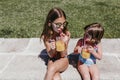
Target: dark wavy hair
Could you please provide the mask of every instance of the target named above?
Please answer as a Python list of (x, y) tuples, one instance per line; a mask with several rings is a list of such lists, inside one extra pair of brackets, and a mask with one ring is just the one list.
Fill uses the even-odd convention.
[(94, 23), (90, 24), (84, 27), (85, 32), (85, 36), (86, 35), (90, 37), (90, 42), (94, 44), (94, 43), (97, 44), (100, 42), (104, 34), (104, 29), (101, 24), (97, 23)]
[[(60, 8), (54, 7), (56, 8), (52, 8), (49, 12), (46, 18), (45, 25), (44, 23), (43, 31), (40, 37), (41, 38), (44, 34), (44, 39), (46, 40), (50, 38), (52, 35), (54, 31), (53, 30), (51, 23), (53, 22), (58, 18), (62, 17), (63, 16), (66, 20), (66, 16), (64, 11)], [(68, 31), (67, 27), (64, 27), (63, 32), (64, 33), (66, 34), (67, 29)]]

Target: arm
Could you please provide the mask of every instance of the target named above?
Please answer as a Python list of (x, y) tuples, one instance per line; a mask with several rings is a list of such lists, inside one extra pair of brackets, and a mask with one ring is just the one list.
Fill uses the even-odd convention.
[(71, 35), (69, 31), (67, 31), (66, 34), (62, 33), (60, 34), (61, 38), (65, 43), (67, 45), (68, 45), (70, 38)]
[(56, 52), (55, 47), (55, 41), (51, 42), (47, 41), (44, 41), (44, 46), (45, 44), (46, 50), (47, 52), (50, 57), (53, 57)]
[(82, 49), (82, 39), (78, 40), (78, 41), (74, 49), (74, 54), (76, 54), (81, 53)]
[(98, 45), (97, 43), (97, 46), (98, 50), (96, 51), (92, 48), (94, 47), (89, 47), (88, 49), (91, 54), (93, 54), (96, 59), (101, 60), (102, 58), (102, 46), (100, 42)]

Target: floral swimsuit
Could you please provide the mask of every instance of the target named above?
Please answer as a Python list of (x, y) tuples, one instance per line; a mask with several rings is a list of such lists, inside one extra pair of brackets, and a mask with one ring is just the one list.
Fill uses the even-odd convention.
[[(81, 52), (79, 56), (79, 61), (88, 66), (91, 66), (92, 64), (96, 64), (96, 58), (91, 54), (90, 53), (90, 57), (86, 59), (81, 56)], [(98, 48), (95, 46), (94, 48), (97, 53)]]

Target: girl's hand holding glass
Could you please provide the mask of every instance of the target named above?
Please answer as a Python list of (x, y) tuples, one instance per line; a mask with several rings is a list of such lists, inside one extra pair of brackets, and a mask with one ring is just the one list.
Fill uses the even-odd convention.
[(60, 52), (65, 50), (65, 43), (62, 38), (63, 37), (57, 37), (56, 42), (56, 51), (59, 51)]
[(80, 53), (82, 52), (82, 47), (78, 46), (77, 49), (79, 54)]
[(88, 46), (87, 48), (90, 53), (94, 53), (95, 51), (93, 46)]
[(90, 58), (90, 53), (87, 48), (84, 48), (83, 46), (82, 50), (82, 54), (81, 54), (83, 58), (87, 59)]
[(64, 33), (60, 33), (61, 40), (65, 42), (65, 43), (69, 40), (68, 35), (67, 37)]
[(56, 51), (59, 51), (60, 52), (65, 50), (65, 43), (61, 40), (57, 40), (56, 43)]

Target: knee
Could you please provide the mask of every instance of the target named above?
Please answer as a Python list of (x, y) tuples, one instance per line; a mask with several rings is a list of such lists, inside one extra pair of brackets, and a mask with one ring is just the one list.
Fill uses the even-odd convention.
[(59, 76), (55, 76), (53, 80), (61, 80), (61, 78)]
[(90, 80), (90, 75), (83, 75), (83, 80)]
[(47, 71), (51, 73), (57, 72), (56, 71), (56, 67), (51, 65), (52, 66), (49, 66)]
[(94, 75), (92, 78), (92, 80), (100, 80), (100, 77), (98, 75)]

